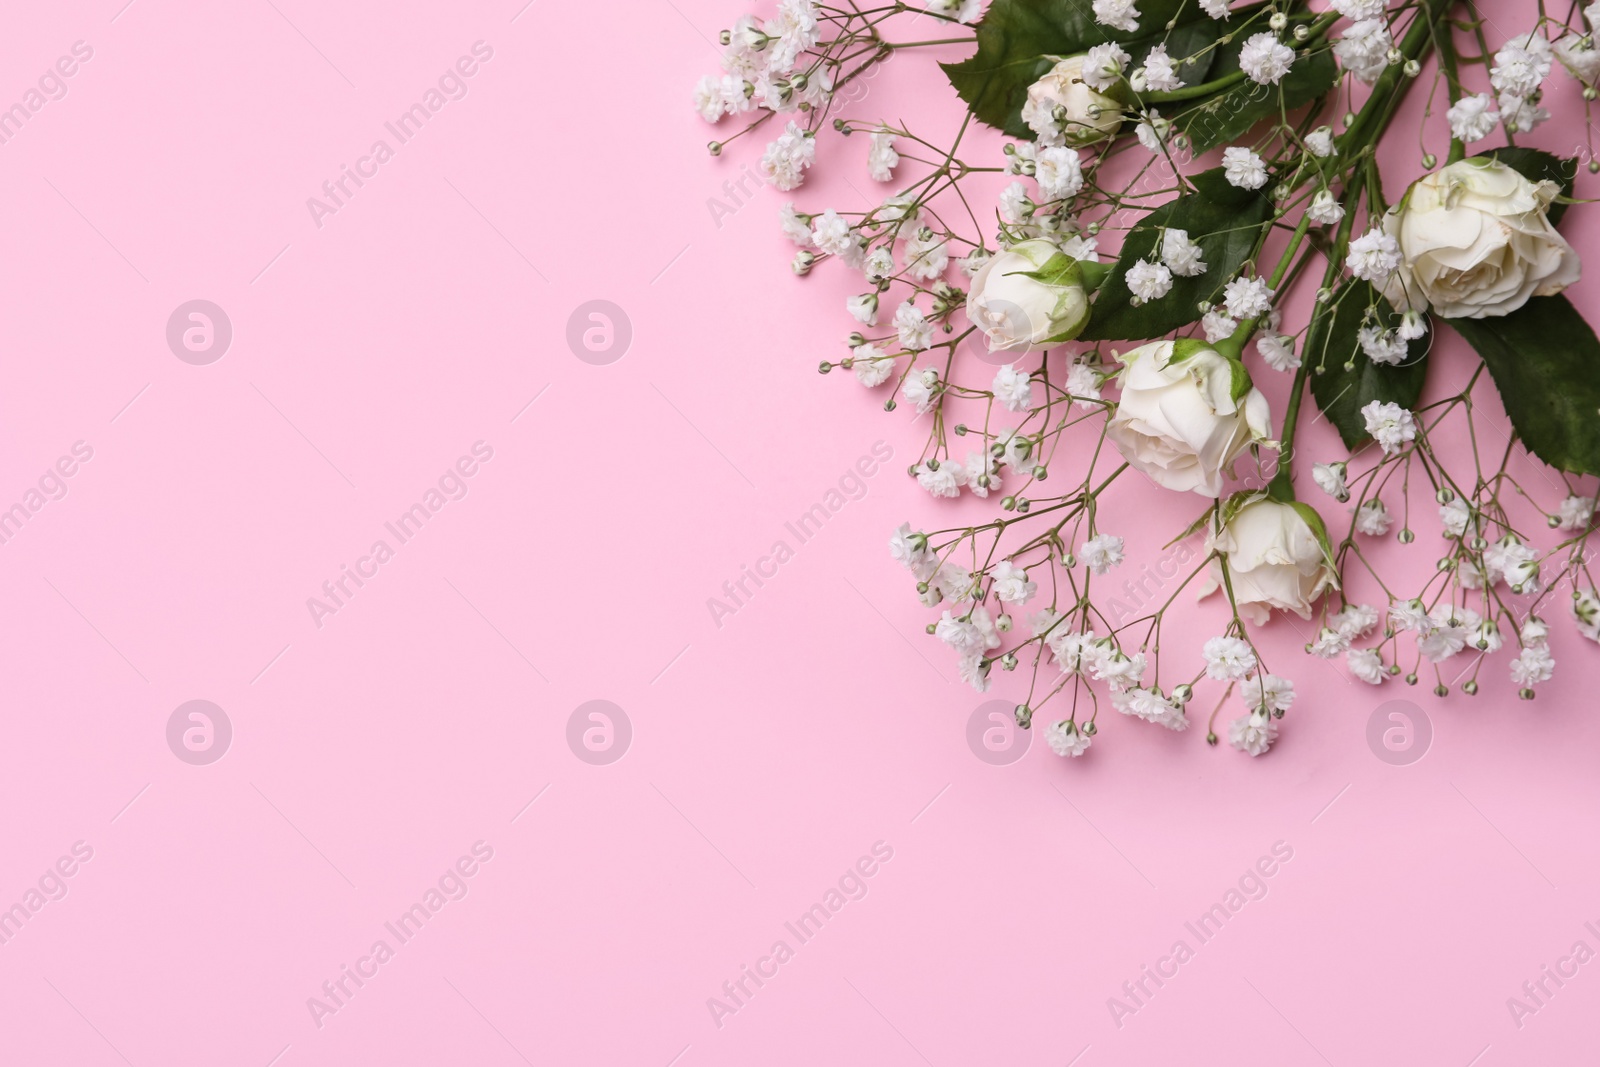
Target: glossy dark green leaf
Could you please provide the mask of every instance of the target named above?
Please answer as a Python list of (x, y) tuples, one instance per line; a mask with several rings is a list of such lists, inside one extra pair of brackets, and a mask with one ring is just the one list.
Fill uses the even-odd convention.
[(1495, 318), (1445, 320), (1477, 350), (1493, 377), (1514, 428), (1532, 453), (1552, 466), (1574, 473), (1600, 474), (1600, 342), (1591, 326), (1563, 295), (1535, 298), (1510, 315)]
[[(1199, 320), (1199, 301), (1219, 301), (1224, 285), (1254, 253), (1262, 228), (1272, 217), (1272, 203), (1259, 192), (1229, 186), (1219, 167), (1193, 177), (1194, 190), (1152, 210), (1126, 234), (1117, 263), (1097, 295), (1088, 326), (1080, 336), (1089, 340), (1152, 340)], [(1171, 291), (1159, 299), (1135, 307), (1125, 277), (1127, 269), (1140, 259), (1158, 259), (1157, 244), (1165, 227), (1184, 229), (1200, 246), (1208, 270), (1196, 277), (1174, 277)]]
[[(1096, 23), (1088, 0), (994, 0), (977, 25), (978, 53), (964, 61), (941, 64), (953, 87), (975, 117), (1016, 137), (1031, 138), (1033, 134), (1019, 116), (1030, 85), (1054, 66), (1050, 56), (1064, 57), (1085, 52), (1094, 45), (1116, 40), (1137, 60), (1169, 34), (1163, 28), (1174, 17), (1183, 20), (1170, 36), (1169, 53), (1180, 59), (1196, 33), (1219, 34), (1218, 23), (1202, 15), (1192, 0), (1140, 0), (1140, 29), (1128, 34)], [(1186, 81), (1198, 67), (1183, 69)], [(1201, 48), (1210, 41), (1196, 36)]]
[[(1186, 9), (1179, 17), (1191, 20), (1177, 24), (1173, 29), (1150, 36), (1124, 46), (1131, 56), (1128, 68), (1130, 72), (1142, 66), (1151, 50), (1158, 45), (1164, 45), (1168, 56), (1179, 62), (1189, 56), (1197, 57), (1194, 64), (1178, 62), (1176, 72), (1183, 86), (1191, 86), (1202, 83), (1208, 78), (1217, 53), (1214, 44), (1226, 30), (1225, 22), (1208, 18), (1194, 18), (1192, 11)], [(1145, 26), (1153, 24), (1140, 20)]]
[[(1275, 86), (1261, 85), (1247, 78), (1215, 95), (1182, 105), (1183, 110), (1172, 113), (1174, 124), (1188, 135), (1196, 153), (1205, 152), (1219, 145), (1236, 141), (1262, 120), (1303, 106), (1329, 91), (1338, 80), (1338, 69), (1330, 51), (1323, 45), (1309, 54), (1298, 55), (1288, 74)], [(1232, 42), (1221, 50), (1213, 62), (1208, 77), (1214, 81), (1239, 70), (1239, 55), (1250, 34), (1237, 34)]]
[(1364, 324), (1393, 328), (1401, 321), (1390, 304), (1365, 281), (1351, 280), (1335, 296), (1337, 303), (1317, 307), (1302, 350), (1302, 359), (1308, 366), (1312, 393), (1320, 409), (1337, 429), (1347, 447), (1354, 448), (1368, 437), (1361, 408), (1374, 401), (1398, 404), (1410, 410), (1417, 405), (1424, 384), (1430, 335), (1409, 342), (1407, 358), (1399, 365), (1375, 365), (1359, 346), (1358, 332)]

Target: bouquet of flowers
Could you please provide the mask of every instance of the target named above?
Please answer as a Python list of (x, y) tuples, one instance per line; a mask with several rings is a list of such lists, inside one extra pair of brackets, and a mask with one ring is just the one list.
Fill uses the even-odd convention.
[[(1016, 721), (1025, 728), (1044, 710), (1049, 747), (1063, 757), (1086, 752), (1104, 706), (1173, 730), (1188, 729), (1196, 688), (1212, 682), (1219, 711), (1238, 695), (1227, 739), (1252, 757), (1269, 749), (1296, 694), (1288, 666), (1269, 671), (1255, 632), (1276, 612), (1308, 621), (1306, 649), (1372, 686), (1428, 676), (1438, 694), (1477, 692), (1480, 671), (1495, 661), (1527, 700), (1555, 670), (1545, 613), (1567, 612), (1582, 635), (1600, 642), (1600, 604), (1586, 554), (1600, 474), (1600, 340), (1562, 291), (1580, 279), (1580, 258), (1556, 227), (1572, 198), (1579, 160), (1519, 145), (1561, 94), (1586, 120), (1600, 80), (1600, 4), (1499, 32), (1480, 0), (1148, 0), (988, 0), (929, 0), (925, 12), (901, 2), (781, 0), (770, 17), (742, 16), (722, 36), (724, 70), (695, 86), (695, 108), (720, 130), (712, 155), (768, 126), (759, 172), (777, 190), (797, 189), (831, 129), (843, 154), (864, 140), (868, 175), (895, 191), (865, 212), (783, 206), (780, 219), (802, 277), (831, 261), (859, 277), (846, 356), (820, 364), (925, 415), (931, 432), (911, 475), (934, 498), (974, 497), (996, 508), (974, 524), (903, 524), (889, 541), (966, 681), (983, 692), (995, 671), (1031, 673)], [(899, 52), (977, 50), (940, 67), (964, 113), (952, 143), (934, 143), (900, 124), (846, 115), (850, 86)], [(1170, 586), (1132, 612), (1107, 575), (1129, 564), (1109, 506), (1113, 491), (1140, 479), (1195, 502), (1192, 525), (1173, 531)], [(1163, 648), (1161, 627), (1182, 590), (1216, 595), (1214, 634), (1197, 649)], [(1318, 463), (1301, 453), (1307, 423), (1325, 418), (1343, 441)], [(1477, 355), (1442, 361), (1431, 349), (1439, 330), (1457, 332)], [(1291, 384), (1278, 412), (1255, 382), (1281, 373)], [(934, 21), (933, 40), (897, 40), (893, 28)], [(1438, 528), (1442, 552), (1417, 548), (1416, 523)], [(1400, 153), (1414, 161), (1390, 179)]]

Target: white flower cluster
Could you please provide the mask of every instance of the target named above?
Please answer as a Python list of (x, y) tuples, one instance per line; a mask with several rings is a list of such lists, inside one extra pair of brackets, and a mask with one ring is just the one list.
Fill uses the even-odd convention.
[[(1022, 727), (1050, 700), (1071, 706), (1041, 722), (1051, 752), (1077, 758), (1092, 747), (1101, 708), (1183, 732), (1196, 687), (1244, 704), (1222, 733), (1233, 748), (1256, 757), (1269, 751), (1296, 696), (1292, 679), (1267, 670), (1255, 630), (1280, 612), (1307, 619), (1315, 631), (1305, 649), (1373, 687), (1432, 668), (1439, 685), (1476, 692), (1481, 661), (1505, 650), (1509, 681), (1526, 697), (1554, 674), (1544, 598), (1569, 595), (1578, 632), (1600, 643), (1600, 595), (1583, 576), (1597, 490), (1576, 485), (1545, 514), (1556, 543), (1537, 548), (1522, 516), (1533, 504), (1502, 458), (1496, 472), (1469, 431), (1470, 463), (1446, 430), (1474, 417), (1475, 399), (1385, 388), (1424, 359), (1442, 323), (1505, 316), (1578, 280), (1579, 258), (1549, 219), (1564, 190), (1501, 159), (1466, 157), (1465, 144), (1529, 131), (1548, 119), (1545, 83), (1557, 62), (1600, 98), (1600, 54), (1592, 37), (1600, 3), (1499, 43), (1487, 62), (1449, 61), (1457, 37), (1478, 55), (1477, 28), (1405, 0), (1290, 0), (1260, 8), (1207, 0), (1179, 13), (1188, 30), (1163, 35), (1132, 0), (1089, 0), (1097, 31), (1077, 54), (1030, 56), (1032, 82), (995, 95), (950, 76), (971, 110), (952, 142), (932, 143), (903, 124), (838, 115), (865, 70), (909, 48), (957, 47), (984, 0), (925, 0), (927, 14), (956, 38), (898, 44), (881, 27), (905, 8), (840, 9), (806, 0), (779, 0), (772, 18), (742, 17), (724, 35), (723, 72), (696, 85), (695, 107), (708, 122), (747, 115), (745, 128), (711, 145), (713, 154), (771, 119), (760, 175), (778, 191), (796, 189), (819, 159), (818, 138), (830, 124), (872, 181), (894, 185), (865, 210), (781, 206), (797, 276), (833, 262), (849, 273), (847, 356), (826, 360), (927, 426), (928, 441), (909, 473), (931, 498), (967, 501), (952, 529), (899, 527), (889, 545), (931, 616), (926, 633), (952, 652), (961, 678), (982, 693), (1010, 671), (1028, 691), (1017, 712)], [(1453, 138), (1445, 166), (1430, 151), (1400, 200), (1376, 164), (1399, 102), (1443, 42), (1453, 42), (1439, 75), (1449, 114), (1420, 133), (1424, 146)], [(1413, 544), (1414, 492), (1432, 493), (1447, 550), (1413, 582), (1378, 579), (1386, 598), (1358, 588), (1373, 538)], [(1150, 514), (1147, 498), (1114, 512), (1131, 482), (1178, 494), (1202, 511), (1153, 566), (1105, 528), (1136, 529)], [(1315, 395), (1348, 440), (1371, 438), (1348, 456), (1294, 463), (1307, 385), (1319, 374), (1356, 375), (1358, 403)], [(1167, 610), (1183, 592), (1226, 596), (1229, 625), (1189, 654), (1194, 669), (1162, 677)], [(1250, 106), (1256, 126), (1225, 144), (1211, 174), (1196, 160), (1216, 113)], [(1285, 323), (1283, 299), (1306, 266), (1325, 277), (1309, 321)], [(1288, 375), (1294, 401), (1277, 413), (1255, 381), (1267, 371)], [(1353, 107), (1346, 116), (1283, 111), (1289, 92)], [(1003, 125), (1014, 137), (998, 149), (976, 135), (977, 123)], [(1206, 74), (1219, 39), (1238, 68)], [(1013, 27), (1006, 45), (1024, 55), (1028, 34)], [(981, 71), (996, 37), (976, 35)], [(1334, 509), (1295, 499), (1315, 486)], [(999, 514), (988, 521), (969, 515), (981, 502)]]
[[(1464, 653), (1476, 658), (1456, 676), (1473, 675), (1462, 687), (1468, 694), (1478, 691), (1478, 661), (1506, 647), (1508, 634), (1515, 634), (1515, 655), (1508, 668), (1509, 678), (1525, 699), (1533, 697), (1534, 687), (1552, 678), (1556, 662), (1548, 644), (1549, 629), (1533, 610), (1552, 589), (1545, 572), (1558, 550), (1540, 552), (1512, 527), (1498, 493), (1499, 477), (1485, 481), (1472, 498), (1441, 488), (1437, 497), (1439, 523), (1448, 551), (1431, 570), (1447, 580), (1439, 589), (1432, 580), (1419, 596), (1392, 599), (1384, 612), (1365, 605), (1349, 605), (1328, 616), (1306, 651), (1327, 659), (1343, 654), (1351, 676), (1375, 686), (1402, 672), (1398, 635), (1413, 634), (1417, 658), (1436, 667)], [(1351, 533), (1376, 538), (1388, 534), (1394, 519), (1375, 487), (1384, 484), (1378, 475), (1395, 463), (1410, 463), (1414, 449), (1430, 450), (1427, 433), (1407, 410), (1374, 402), (1363, 411), (1383, 456), (1372, 469), (1353, 476), (1346, 461), (1313, 465), (1313, 480), (1333, 500), (1349, 501), (1355, 483), (1361, 483), (1363, 499), (1352, 509)], [(1568, 494), (1547, 517), (1549, 527), (1571, 536), (1562, 545), (1581, 544), (1595, 517), (1596, 497)], [(1573, 591), (1572, 608), (1580, 634), (1600, 642), (1600, 603), (1591, 592)], [(1383, 621), (1386, 625), (1375, 647), (1356, 647)], [(1401, 531), (1398, 540), (1407, 545), (1415, 539), (1409, 528)], [(1517, 598), (1533, 598), (1530, 607), (1519, 606)], [(1436, 688), (1442, 695), (1447, 687), (1442, 679)], [(1564, 576), (1571, 562), (1558, 565)], [(1405, 678), (1417, 682), (1415, 668)]]
[(775, 112), (790, 112), (825, 101), (833, 85), (828, 67), (796, 72), (797, 62), (821, 40), (821, 26), (813, 0), (779, 0), (776, 15), (763, 21), (752, 15), (741, 16), (723, 36), (722, 76), (706, 75), (695, 86), (694, 105), (707, 122), (715, 122), (725, 115), (741, 114), (759, 107)]

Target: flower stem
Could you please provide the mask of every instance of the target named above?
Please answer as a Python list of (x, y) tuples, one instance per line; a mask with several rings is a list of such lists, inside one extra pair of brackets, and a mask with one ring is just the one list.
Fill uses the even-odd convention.
[[(1451, 29), (1447, 26), (1442, 27), (1443, 32), (1437, 32), (1441, 27), (1435, 26), (1435, 46), (1439, 54), (1440, 64), (1445, 76), (1447, 96), (1452, 106), (1460, 100), (1461, 88), (1458, 72), (1457, 54)], [(1452, 136), (1446, 164), (1457, 162), (1466, 156), (1465, 144), (1458, 138)]]
[[(1247, 75), (1243, 69), (1236, 69), (1221, 77), (1211, 81), (1164, 92), (1148, 92), (1140, 94), (1139, 100), (1144, 104), (1155, 105), (1180, 102), (1210, 95), (1230, 88), (1244, 81)], [(1295, 46), (1303, 55), (1320, 44), (1327, 31), (1340, 16), (1335, 12), (1330, 12), (1311, 24), (1309, 36), (1303, 41), (1296, 42)]]
[(975, 36), (918, 41), (912, 42), (893, 42), (888, 45), (892, 50), (899, 50), (920, 47), (953, 44), (969, 44), (977, 40)]
[[(1311, 225), (1310, 214), (1303, 214), (1286, 248), (1268, 281), (1269, 288), (1276, 290), (1290, 266)], [(1213, 346), (1216, 350), (1233, 359), (1240, 359), (1244, 348), (1259, 326), (1262, 316), (1243, 321), (1228, 338), (1216, 342)]]
[(1280, 440), (1280, 448), (1277, 471), (1268, 486), (1268, 494), (1272, 499), (1286, 502), (1294, 500), (1292, 476), (1293, 443), (1300, 407), (1308, 384), (1309, 361), (1303, 358), (1296, 370), (1285, 411)]
[[(1415, 18), (1399, 46), (1402, 57), (1399, 63), (1390, 64), (1373, 84), (1372, 91), (1353, 124), (1339, 139), (1340, 154), (1346, 158), (1352, 158), (1375, 142), (1385, 124), (1381, 116), (1393, 114), (1393, 105), (1407, 88), (1396, 89), (1397, 83), (1409, 83), (1413, 79), (1404, 73), (1406, 61), (1421, 59), (1435, 41), (1435, 23), (1444, 20), (1455, 0), (1420, 0)], [(1368, 129), (1375, 122), (1380, 124), (1377, 130)]]
[[(1416, 18), (1401, 42), (1402, 62), (1389, 66), (1374, 85), (1372, 93), (1341, 141), (1341, 153), (1349, 159), (1364, 155), (1382, 134), (1413, 79), (1404, 73), (1405, 61), (1423, 57), (1430, 47), (1449, 37), (1449, 29), (1439, 35), (1437, 24), (1445, 19), (1455, 0), (1422, 0), (1418, 5)], [(1310, 365), (1309, 353), (1303, 353), (1292, 384), (1280, 434), (1280, 453), (1277, 471), (1267, 490), (1274, 500), (1288, 501), (1294, 500), (1292, 465), (1299, 411), (1307, 388)], [(1291, 253), (1304, 235), (1307, 220), (1303, 218), (1290, 247)], [(1290, 258), (1287, 254), (1272, 277), (1274, 289)], [(1241, 324), (1240, 331), (1254, 330), (1256, 322)], [(1350, 219), (1348, 214), (1342, 232), (1347, 232)], [(1453, 80), (1453, 70), (1447, 66), (1447, 72)], [(1239, 342), (1241, 350), (1248, 333)], [(1449, 46), (1440, 44), (1442, 54)], [(1330, 264), (1331, 273), (1338, 264)]]

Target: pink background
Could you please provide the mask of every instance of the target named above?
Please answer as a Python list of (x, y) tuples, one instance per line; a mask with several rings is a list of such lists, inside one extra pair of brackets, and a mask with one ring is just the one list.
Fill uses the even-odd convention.
[[(751, 141), (712, 161), (687, 90), (716, 65), (715, 32), (745, 8), (732, 0), (415, 4), (100, 0), (9, 8), (0, 38), (0, 103), (15, 101), (79, 39), (94, 56), (0, 151), (0, 190), (11, 204), (0, 331), (0, 505), (15, 503), (80, 439), (94, 455), (1, 551), (6, 743), (0, 750), (0, 908), (20, 899), (80, 840), (94, 855), (0, 950), (1, 1060), (32, 1064), (913, 1064), (1358, 1063), (1573, 1063), (1600, 1007), (1600, 964), (1589, 964), (1519, 1030), (1504, 1003), (1600, 922), (1593, 648), (1552, 605), (1559, 676), (1530, 704), (1516, 701), (1498, 660), (1477, 699), (1361, 685), (1297, 651), (1306, 635), (1280, 623), (1266, 640), (1303, 692), (1273, 753), (1257, 760), (1109, 715), (1090, 757), (1068, 764), (1035, 747), (1009, 767), (980, 763), (964, 736), (980, 697), (960, 685), (883, 542), (895, 524), (939, 511), (903, 474), (925, 428), (814, 364), (843, 354), (842, 275), (792, 280), (769, 189), (717, 225), (707, 203), (760, 152)], [(320, 629), (305, 605), (480, 440), (494, 449), (467, 487)], [(320, 229), (304, 206), (479, 39), (494, 57)], [(895, 457), (734, 616), (714, 626), (706, 604), (881, 439)], [(880, 840), (894, 851), (854, 900), (719, 1027), (706, 1006), (848, 869)], [(370, 947), (476, 841), (494, 849), (466, 887), (319, 1028), (306, 1002)], [(922, 55), (894, 60), (851, 112), (952, 122), (949, 98)], [(199, 297), (226, 309), (235, 337), (221, 361), (196, 367), (174, 358), (163, 333), (174, 307)], [(1364, 739), (1375, 706), (1411, 699), (1433, 719), (1433, 748), (1411, 767), (1380, 763)], [(224, 759), (192, 767), (167, 748), (168, 716), (195, 698), (221, 705), (235, 732)], [(566, 745), (568, 716), (591, 698), (622, 706), (634, 735), (621, 761), (592, 767)], [(620, 362), (589, 366), (567, 348), (568, 316), (595, 298), (621, 306), (634, 334)], [(802, 203), (858, 209), (865, 145), (828, 138)], [(1185, 930), (1278, 841), (1294, 854), (1210, 944)], [(1136, 545), (1163, 540), (1193, 506), (1135, 486), (1108, 506)], [(1182, 938), (1197, 954), (1118, 1028), (1106, 1002)], [(1219, 625), (1210, 604), (1171, 641), (1183, 656)], [(1596, 230), (1581, 207), (1566, 228), (1583, 249)], [(1458, 371), (1472, 357), (1452, 340), (1435, 354)], [(1551, 96), (1570, 106), (1577, 94), (1557, 73)]]

